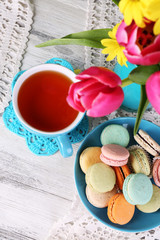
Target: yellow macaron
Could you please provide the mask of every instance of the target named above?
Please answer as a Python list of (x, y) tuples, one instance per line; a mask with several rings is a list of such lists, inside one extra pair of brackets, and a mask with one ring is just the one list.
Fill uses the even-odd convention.
[(96, 147), (89, 147), (83, 150), (83, 152), (81, 153), (79, 161), (80, 163), (81, 170), (86, 174), (87, 171), (89, 167), (96, 163), (102, 162), (101, 161), (100, 157), (101, 151), (101, 149), (102, 148), (94, 146)]

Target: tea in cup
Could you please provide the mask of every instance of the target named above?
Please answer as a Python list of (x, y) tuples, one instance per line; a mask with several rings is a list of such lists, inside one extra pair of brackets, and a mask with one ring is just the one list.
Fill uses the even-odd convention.
[(54, 64), (43, 64), (35, 67), (31, 68), (23, 73), (18, 79), (14, 87), (12, 97), (13, 107), (16, 115), (19, 120), (24, 127), (35, 134), (46, 137), (56, 137), (57, 142), (60, 150), (63, 157), (67, 157), (72, 155), (73, 151), (72, 146), (68, 138), (67, 133), (74, 129), (83, 118), (84, 114), (75, 110), (69, 106), (66, 100), (68, 93), (69, 88), (72, 83), (77, 81), (75, 77), (75, 73), (67, 68), (60, 65)]

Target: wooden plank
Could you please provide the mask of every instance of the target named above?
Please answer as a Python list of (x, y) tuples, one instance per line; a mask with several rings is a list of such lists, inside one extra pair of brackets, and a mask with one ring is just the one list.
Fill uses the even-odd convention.
[(9, 228), (5, 230), (4, 228), (1, 229), (0, 227), (0, 238), (1, 240), (5, 239), (6, 240), (6, 239), (13, 240), (36, 240), (35, 238), (29, 237), (25, 235), (24, 235), (21, 233), (15, 232), (14, 229)]
[(56, 57), (64, 59), (70, 62), (75, 70), (76, 68), (83, 70), (84, 68), (84, 58), (85, 60), (84, 47), (82, 46), (53, 46), (42, 48), (37, 48), (34, 46), (41, 42), (45, 41), (45, 39), (40, 41), (38, 40), (39, 38), (39, 36), (33, 35), (31, 35), (30, 40), (28, 43), (27, 54), (26, 52), (25, 57), (23, 60), (23, 64), (21, 68), (21, 70), (24, 70), (37, 65), (40, 64), (41, 64), (52, 58), (54, 58)]
[(65, 199), (57, 197), (53, 195), (33, 189), (27, 187), (21, 184), (15, 183), (15, 186), (9, 182), (5, 183), (0, 183), (0, 190), (1, 188), (0, 197), (0, 209), (1, 213), (0, 224), (1, 228), (6, 229), (9, 227), (9, 230), (13, 229), (15, 233), (21, 232), (21, 234), (27, 237), (35, 239), (44, 239), (47, 235), (49, 229), (52, 225), (54, 221), (58, 220), (57, 215), (62, 218), (66, 208), (67, 208), (72, 204)]
[(44, 42), (53, 38), (59, 38), (65, 35), (75, 32), (84, 31), (86, 26), (87, 0), (82, 1), (80, 0), (73, 1), (69, 0), (61, 1), (54, 0), (54, 1), (49, 0), (45, 1), (41, 0), (34, 0), (35, 8), (35, 13), (34, 22), (29, 39), (27, 51), (22, 62), (22, 69), (26, 69), (32, 66), (43, 63), (49, 59), (53, 57), (58, 57), (63, 58), (67, 60), (72, 64), (74, 68), (78, 68), (83, 69), (84, 67), (84, 46), (58, 46), (42, 48), (36, 48), (35, 45)]
[[(61, 154), (58, 151), (55, 155), (49, 156), (38, 156), (32, 153), (28, 148), (26, 144), (25, 139), (11, 132), (4, 127), (2, 120), (0, 120), (0, 161), (1, 176), (0, 181), (4, 183), (8, 182), (10, 184), (24, 188), (32, 188), (38, 191), (45, 192), (50, 194), (57, 195), (63, 198), (71, 201), (74, 193), (74, 184), (73, 173), (74, 157), (76, 153), (76, 150), (79, 144), (74, 144), (74, 156), (66, 159), (62, 158)], [(63, 183), (67, 183), (66, 185)], [(61, 191), (58, 190), (61, 189)]]
[(39, 157), (30, 152), (27, 147), (24, 139), (11, 132), (5, 128), (1, 118), (0, 121), (0, 199), (0, 210), (1, 214), (0, 223), (0, 239), (8, 234), (8, 240), (15, 239), (17, 240), (22, 239), (26, 239), (22, 237), (24, 236), (29, 239), (44, 239), (52, 225), (54, 221), (66, 214), (71, 205), (71, 201), (73, 197), (74, 193), (73, 168), (73, 161), (68, 161), (66, 165), (66, 159), (62, 159), (59, 151), (56, 155), (48, 157)]

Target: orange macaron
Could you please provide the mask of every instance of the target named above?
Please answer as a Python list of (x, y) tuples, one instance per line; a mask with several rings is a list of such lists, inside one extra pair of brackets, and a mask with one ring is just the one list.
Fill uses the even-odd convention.
[(113, 196), (110, 200), (108, 204), (108, 212), (107, 210), (108, 218), (109, 218), (111, 222), (122, 225), (127, 224), (132, 218), (134, 214), (135, 210), (135, 205), (128, 203), (124, 197), (123, 193), (117, 193), (117, 194)]
[(121, 191), (123, 187), (123, 183), (126, 177), (131, 173), (129, 167), (126, 165), (119, 167), (111, 167), (114, 169), (116, 176), (116, 184)]

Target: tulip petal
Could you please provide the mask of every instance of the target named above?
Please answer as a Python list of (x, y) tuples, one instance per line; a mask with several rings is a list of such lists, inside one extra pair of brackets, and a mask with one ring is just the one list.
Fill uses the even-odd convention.
[(128, 44), (130, 45), (131, 44), (132, 45), (133, 43), (134, 45), (137, 39), (138, 28), (134, 23), (134, 21), (131, 25), (126, 28), (126, 31), (128, 31)]
[(83, 95), (85, 96), (81, 97), (81, 102), (83, 106), (86, 110), (90, 109), (94, 100), (97, 96), (99, 93), (100, 92), (98, 92), (88, 95)]
[(142, 50), (140, 54), (139, 55), (137, 51), (137, 53), (131, 50), (128, 51), (128, 48), (125, 49), (124, 52), (125, 55), (129, 61), (131, 63), (139, 65), (149, 65), (158, 64), (160, 61), (160, 35), (158, 35), (152, 44)]
[(72, 84), (69, 90), (67, 100), (70, 106), (79, 111), (84, 112), (86, 109), (89, 116), (97, 117), (106, 115), (117, 109), (121, 104), (123, 100), (124, 96), (122, 88), (118, 85), (121, 83), (121, 80), (117, 74), (110, 70), (102, 67), (92, 67), (77, 75), (77, 79), (80, 76), (83, 80)]
[(158, 64), (160, 61), (160, 52), (156, 51), (158, 52), (155, 52), (148, 54), (145, 56), (139, 55), (141, 56), (136, 56), (128, 54), (124, 49), (124, 53), (130, 63), (138, 65), (151, 65)]
[(84, 96), (85, 94), (89, 95), (95, 92), (99, 92), (106, 88), (107, 86), (103, 84), (102, 84), (99, 82), (93, 82), (93, 84), (88, 85), (87, 84), (85, 88), (81, 89), (78, 91), (80, 96)]
[(81, 112), (85, 112), (85, 110), (83, 106), (82, 106), (80, 102), (79, 103), (78, 105), (77, 103), (75, 104), (74, 100), (73, 102), (73, 97), (70, 95), (68, 95), (66, 99), (68, 104), (73, 108), (78, 111)]
[(96, 80), (92, 78), (93, 79), (89, 78), (91, 79), (86, 79), (83, 81), (81, 81), (74, 83), (70, 86), (69, 93), (70, 95), (70, 91), (78, 92), (77, 93), (78, 95), (82, 95), (86, 88), (89, 88), (89, 90), (91, 86), (91, 89), (93, 85), (97, 83), (97, 82)]
[(155, 39), (153, 43), (147, 47), (142, 50), (142, 55), (144, 56), (151, 53), (158, 52), (158, 50), (160, 55), (160, 35), (158, 35)]
[(84, 92), (83, 96), (81, 98), (81, 102), (85, 109), (87, 110), (91, 107), (92, 103), (97, 96), (98, 96), (100, 92), (105, 92), (107, 95), (107, 93), (109, 94), (113, 92), (113, 88), (107, 87), (105, 85), (101, 85), (101, 88), (98, 88), (98, 86), (94, 85), (92, 91), (88, 91)]
[(66, 99), (69, 105), (75, 109), (81, 112), (84, 112), (85, 110), (85, 109), (82, 105), (80, 101), (80, 98), (78, 97), (78, 93), (76, 93), (76, 91), (78, 88), (78, 83), (75, 83), (71, 85), (69, 89), (68, 95)]
[(77, 82), (72, 84), (70, 87), (68, 94), (67, 101), (69, 105), (70, 105), (77, 110), (80, 111), (84, 112), (85, 108), (86, 108), (86, 104), (84, 104), (85, 106), (84, 108), (82, 101), (82, 97), (87, 94), (87, 96), (94, 93), (95, 94), (97, 95), (99, 91), (102, 91), (106, 86), (98, 82), (94, 79), (86, 79), (83, 81)]
[(122, 103), (124, 98), (124, 94), (122, 88), (118, 86), (119, 87), (114, 88), (110, 93), (106, 92), (100, 92), (93, 102), (92, 105), (92, 107), (87, 111), (87, 115), (93, 117), (102, 117), (109, 114), (119, 108)]
[(123, 51), (126, 57), (130, 63), (138, 65), (149, 65), (158, 64), (160, 61), (160, 35), (155, 36), (153, 35), (154, 42), (148, 43), (148, 46), (139, 46), (137, 40), (141, 36), (142, 30), (147, 32), (149, 28), (151, 32), (152, 35), (152, 30), (160, 33), (159, 26), (158, 24), (157, 26), (157, 22), (160, 24), (160, 20), (156, 20), (158, 21), (154, 24), (150, 21), (146, 22), (146, 28), (142, 29), (141, 29), (136, 25), (134, 21), (128, 26), (125, 25), (124, 20), (123, 20), (120, 25), (117, 31), (116, 37), (119, 44), (125, 47)]
[(116, 38), (119, 44), (123, 46), (127, 46), (126, 45), (128, 42), (128, 36), (126, 31), (125, 30), (126, 26), (127, 26), (125, 22), (123, 21), (125, 20), (123, 20), (118, 28), (116, 35)]
[(109, 69), (102, 67), (91, 67), (89, 68), (76, 76), (76, 79), (84, 80), (85, 77), (90, 78), (87, 76), (89, 76), (96, 80), (110, 87), (116, 87), (116, 86), (121, 84), (121, 80), (119, 76)]
[(126, 48), (130, 55), (140, 55), (141, 53), (141, 52), (139, 48), (136, 44), (132, 45), (131, 45)]
[(148, 79), (146, 83), (146, 90), (148, 99), (157, 112), (160, 114), (160, 71), (153, 73)]

